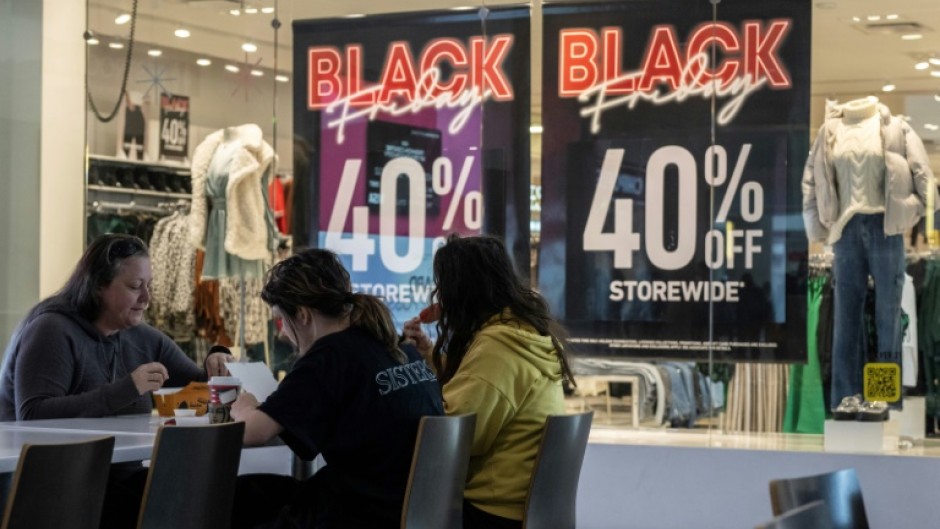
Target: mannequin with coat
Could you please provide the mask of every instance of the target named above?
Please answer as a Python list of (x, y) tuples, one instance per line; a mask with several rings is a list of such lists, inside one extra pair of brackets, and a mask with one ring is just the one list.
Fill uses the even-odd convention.
[(272, 147), (263, 140), (260, 127), (252, 123), (235, 127), (228, 127), (209, 134), (194, 151), (192, 166), (192, 208), (190, 218), (190, 235), (192, 244), (206, 252), (202, 277), (209, 279), (239, 276), (260, 278), (263, 274), (263, 265), (270, 257), (279, 240), (272, 213), (268, 204), (267, 189), (270, 177), (270, 168), (275, 156)]
[(863, 393), (862, 380), (865, 358), (863, 317), (869, 275), (873, 277), (875, 288), (875, 321), (878, 361), (900, 364), (902, 330), (900, 305), (905, 271), (904, 232), (914, 226), (925, 213), (929, 203), (935, 209), (940, 203), (926, 152), (921, 140), (908, 124), (873, 97), (869, 96), (842, 104), (827, 102), (825, 122), (820, 129), (805, 166), (802, 184), (804, 224), (809, 241), (832, 245), (835, 316), (833, 346), (831, 407), (835, 408), (843, 398)]
[(263, 341), (267, 331), (268, 311), (259, 297), (251, 293), (259, 291), (265, 268), (281, 240), (267, 196), (275, 155), (271, 146), (263, 140), (261, 128), (252, 123), (235, 127), (228, 127), (209, 134), (194, 150), (192, 166), (192, 203), (189, 234), (191, 243), (205, 252), (201, 274), (202, 279), (220, 281), (222, 295), (216, 304), (226, 331), (240, 346)]

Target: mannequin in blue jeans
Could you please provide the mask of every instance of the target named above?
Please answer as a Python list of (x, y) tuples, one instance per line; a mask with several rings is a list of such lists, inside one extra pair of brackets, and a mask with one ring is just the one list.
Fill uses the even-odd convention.
[(843, 398), (863, 393), (863, 369), (865, 361), (864, 308), (869, 276), (875, 281), (875, 325), (877, 337), (877, 361), (900, 364), (901, 338), (901, 303), (905, 263), (903, 236), (925, 213), (927, 203), (938, 207), (937, 190), (922, 141), (904, 120), (892, 115), (875, 97), (870, 96), (840, 104), (827, 102), (825, 122), (820, 129), (805, 167), (802, 183), (804, 221), (808, 239), (833, 246), (834, 312), (831, 407), (836, 408)]
[(836, 407), (843, 397), (862, 393), (862, 374), (865, 361), (864, 307), (869, 273), (875, 281), (875, 322), (878, 348), (876, 361), (900, 364), (901, 338), (900, 307), (905, 268), (903, 235), (884, 235), (884, 214), (865, 214), (854, 216), (846, 225), (839, 240), (833, 244), (834, 257), (833, 266), (835, 313), (835, 324), (833, 342), (831, 407)]

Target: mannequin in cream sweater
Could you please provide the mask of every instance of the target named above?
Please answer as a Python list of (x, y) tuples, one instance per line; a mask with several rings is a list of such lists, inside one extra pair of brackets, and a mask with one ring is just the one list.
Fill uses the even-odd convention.
[(827, 117), (813, 146), (803, 177), (804, 220), (809, 239), (832, 245), (835, 312), (831, 406), (835, 408), (844, 397), (862, 393), (862, 375), (865, 362), (864, 305), (870, 274), (875, 284), (875, 324), (877, 336), (877, 361), (899, 363), (901, 346), (900, 304), (905, 268), (903, 235), (924, 213), (927, 193), (936, 193), (922, 142), (904, 121), (892, 115), (875, 97), (870, 96), (841, 104), (827, 104)]

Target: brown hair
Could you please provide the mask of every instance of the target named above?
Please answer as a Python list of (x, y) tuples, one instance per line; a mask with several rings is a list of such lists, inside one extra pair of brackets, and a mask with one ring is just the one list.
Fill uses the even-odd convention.
[(391, 356), (400, 363), (405, 363), (408, 359), (398, 345), (399, 339), (390, 311), (380, 299), (374, 296), (351, 292), (351, 281), (348, 273), (335, 253), (322, 249), (307, 249), (276, 264), (267, 274), (266, 283), (260, 296), (269, 305), (276, 306), (288, 316), (294, 317), (300, 307), (306, 307), (333, 318), (349, 317), (351, 326), (362, 329), (385, 346)]
[(63, 288), (33, 308), (24, 321), (30, 321), (33, 317), (49, 310), (59, 310), (74, 311), (89, 321), (94, 321), (100, 316), (103, 309), (100, 291), (112, 283), (117, 276), (125, 260), (135, 257), (149, 257), (146, 244), (139, 237), (123, 234), (106, 234), (97, 238), (87, 247)]

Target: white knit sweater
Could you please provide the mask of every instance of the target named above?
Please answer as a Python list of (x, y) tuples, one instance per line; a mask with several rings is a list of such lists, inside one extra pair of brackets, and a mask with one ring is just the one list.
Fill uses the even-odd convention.
[(830, 230), (828, 243), (833, 244), (841, 238), (842, 230), (856, 214), (866, 214), (883, 213), (885, 209), (885, 161), (880, 126), (880, 117), (877, 111), (877, 99), (866, 99), (847, 102), (843, 107), (843, 116), (836, 126), (835, 141), (832, 147), (832, 162), (839, 191), (839, 218)]

